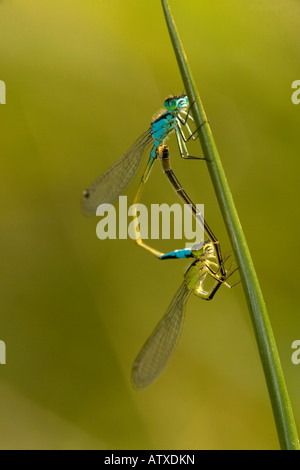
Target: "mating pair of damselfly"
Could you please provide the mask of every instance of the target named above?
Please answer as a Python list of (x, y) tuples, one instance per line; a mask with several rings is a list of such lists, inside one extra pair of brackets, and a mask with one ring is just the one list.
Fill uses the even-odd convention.
[[(105, 203), (113, 204), (129, 185), (138, 169), (145, 151), (151, 145), (150, 156), (139, 187), (134, 200), (134, 208), (140, 199), (143, 188), (149, 177), (154, 161), (159, 158), (165, 173), (178, 195), (191, 209), (197, 221), (202, 225), (210, 240), (192, 247), (176, 250), (169, 253), (161, 253), (143, 242), (140, 237), (136, 211), (133, 217), (136, 225), (137, 243), (161, 260), (184, 258), (192, 258), (193, 262), (186, 271), (183, 282), (174, 297), (167, 311), (141, 350), (134, 363), (132, 371), (132, 378), (134, 386), (138, 389), (145, 388), (155, 380), (165, 368), (177, 343), (183, 325), (185, 304), (191, 292), (205, 300), (211, 300), (221, 285), (229, 286), (226, 281), (233, 271), (226, 270), (224, 264), (226, 260), (222, 256), (220, 245), (218, 240), (203, 217), (180, 184), (171, 167), (169, 149), (163, 144), (171, 132), (175, 132), (181, 157), (187, 159), (204, 159), (189, 155), (186, 143), (191, 139), (195, 140), (196, 136), (189, 126), (189, 121), (195, 122), (190, 113), (190, 107), (187, 95), (169, 97), (164, 103), (166, 111), (162, 113), (151, 123), (150, 127), (129, 149), (126, 153), (122, 156), (83, 193), (82, 200), (82, 210), (87, 215), (95, 215), (98, 205)], [(207, 290), (206, 286), (206, 278), (212, 279), (213, 283)], [(183, 127), (188, 135), (183, 132)]]

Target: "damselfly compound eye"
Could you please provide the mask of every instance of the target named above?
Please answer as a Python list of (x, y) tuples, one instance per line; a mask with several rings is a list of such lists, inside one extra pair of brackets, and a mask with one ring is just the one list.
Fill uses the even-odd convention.
[(170, 98), (166, 100), (165, 99), (164, 105), (167, 110), (171, 111), (177, 108), (177, 103), (175, 99), (171, 98)]

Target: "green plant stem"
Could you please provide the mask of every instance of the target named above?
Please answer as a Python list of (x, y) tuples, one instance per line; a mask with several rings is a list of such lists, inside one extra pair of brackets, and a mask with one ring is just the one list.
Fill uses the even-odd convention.
[(228, 233), (238, 264), (243, 287), (249, 310), (264, 371), (271, 402), (281, 448), (293, 450), (300, 449), (296, 426), (275, 341), (261, 290), (243, 231), (230, 190), (204, 109), (199, 96), (183, 46), (181, 41), (167, 0), (161, 0), (162, 5), (168, 29), (183, 81), (190, 103), (194, 103), (192, 107), (193, 115), (198, 128), (199, 137), (204, 155), (207, 160), (208, 168)]

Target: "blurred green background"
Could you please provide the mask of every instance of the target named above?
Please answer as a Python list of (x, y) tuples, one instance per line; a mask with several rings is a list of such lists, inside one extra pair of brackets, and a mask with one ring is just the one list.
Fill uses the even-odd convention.
[[(4, 0), (0, 5), (0, 78), (7, 86), (6, 105), (0, 106), (1, 140), (1, 229), (1, 306), (0, 339), (6, 342), (8, 364), (0, 366), (1, 449), (278, 449), (278, 441), (266, 385), (242, 288), (222, 289), (210, 304), (192, 296), (188, 302), (185, 328), (170, 366), (155, 384), (144, 392), (133, 391), (130, 381), (131, 365), (138, 351), (162, 315), (180, 284), (187, 262), (160, 263), (129, 240), (97, 240), (96, 231), (97, 218), (84, 218), (80, 211), (80, 192), (110, 165), (142, 134), (168, 94), (181, 94), (183, 89), (159, 0), (71, 0)], [(170, 2), (226, 172), (259, 277), (275, 335), (297, 423), (300, 430), (300, 367), (291, 362), (291, 343), (300, 337), (298, 257), (297, 241), (299, 233), (298, 191), (300, 106), (291, 104), (292, 82), (300, 77), (300, 3), (295, 0), (241, 1), (175, 0)], [(172, 152), (173, 167), (194, 201), (205, 204), (206, 216), (227, 252), (230, 246), (205, 163), (180, 160), (174, 136), (168, 142)], [(179, 202), (157, 163), (143, 197), (143, 203)], [(157, 248), (177, 249), (178, 241), (152, 242)], [(130, 202), (138, 185), (138, 176), (127, 193)], [(193, 154), (202, 155), (198, 142), (191, 146)]]

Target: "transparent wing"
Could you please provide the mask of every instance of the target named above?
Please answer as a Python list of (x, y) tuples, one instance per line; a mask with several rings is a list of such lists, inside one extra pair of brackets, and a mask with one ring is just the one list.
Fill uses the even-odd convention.
[(95, 216), (98, 205), (105, 203), (114, 204), (120, 194), (124, 193), (134, 176), (140, 164), (144, 152), (153, 140), (150, 127), (140, 138), (136, 140), (126, 153), (119, 158), (110, 168), (95, 180), (89, 188), (83, 191), (81, 202), (82, 211), (86, 215)]
[(146, 342), (135, 360), (132, 370), (132, 380), (136, 389), (142, 389), (150, 385), (160, 375), (167, 365), (178, 341), (182, 328), (184, 320), (184, 310), (185, 304), (191, 291), (183, 282), (174, 297), (166, 313), (154, 330), (152, 334)]

